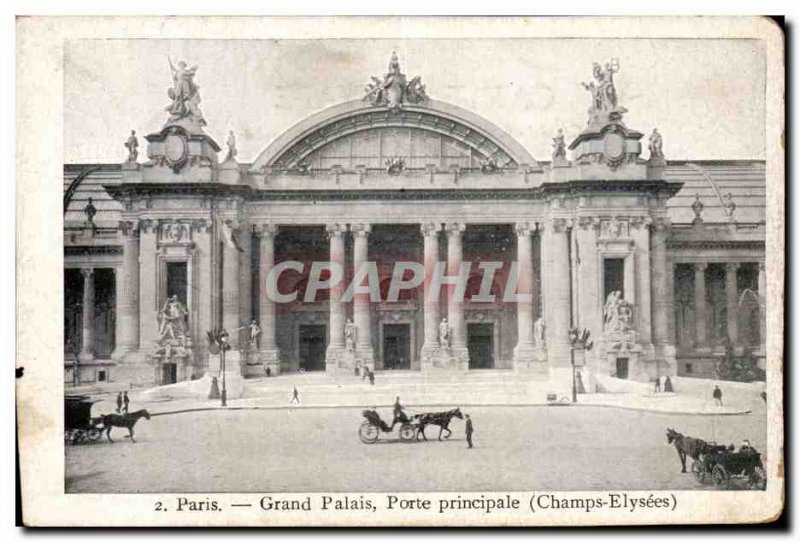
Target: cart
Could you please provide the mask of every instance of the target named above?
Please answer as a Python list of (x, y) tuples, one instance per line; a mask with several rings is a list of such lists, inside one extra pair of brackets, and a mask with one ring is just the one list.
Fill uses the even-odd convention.
[(91, 400), (88, 396), (65, 396), (65, 408), (64, 441), (68, 444), (78, 444), (95, 442), (100, 438), (102, 430), (102, 418), (91, 418), (91, 407), (96, 401)]

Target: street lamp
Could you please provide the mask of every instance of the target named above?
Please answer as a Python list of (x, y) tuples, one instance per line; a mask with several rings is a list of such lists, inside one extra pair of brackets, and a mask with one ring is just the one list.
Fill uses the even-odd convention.
[(226, 351), (230, 349), (229, 338), (229, 334), (224, 328), (219, 337), (221, 368), (223, 373), (222, 378), (221, 406), (225, 407), (227, 406), (226, 399), (227, 392), (226, 387)]
[(580, 329), (576, 327), (571, 327), (568, 332), (571, 347), (570, 350), (571, 365), (572, 371), (572, 402), (577, 404), (577, 394), (575, 352), (576, 347), (584, 350), (585, 351), (590, 351), (593, 347), (593, 343), (590, 339), (591, 332), (585, 328)]

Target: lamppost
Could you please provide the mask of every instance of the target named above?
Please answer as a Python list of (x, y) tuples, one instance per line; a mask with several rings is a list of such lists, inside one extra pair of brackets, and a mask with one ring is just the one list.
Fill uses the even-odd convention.
[[(568, 334), (571, 346), (570, 351), (572, 374), (572, 402), (577, 403), (576, 367), (575, 358), (575, 349), (580, 348), (584, 350), (584, 352), (589, 351), (593, 348), (593, 341), (590, 341), (591, 332), (586, 328), (580, 329), (573, 327), (569, 329)], [(583, 366), (584, 362), (580, 365)]]
[(230, 349), (229, 338), (229, 334), (224, 328), (219, 336), (220, 352), (222, 376), (221, 406), (225, 407), (227, 406), (226, 399), (227, 392), (226, 387), (226, 351)]

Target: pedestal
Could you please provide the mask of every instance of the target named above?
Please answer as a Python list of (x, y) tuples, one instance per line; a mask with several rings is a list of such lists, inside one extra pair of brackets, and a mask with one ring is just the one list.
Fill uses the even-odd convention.
[(469, 356), (467, 348), (459, 347), (444, 347), (438, 346), (434, 347), (423, 347), (421, 371), (437, 371), (441, 370), (454, 371), (467, 371), (469, 368)]
[(220, 354), (209, 354), (209, 365), (206, 375), (217, 378), (220, 391), (222, 391), (224, 386), (228, 400), (240, 398), (244, 395), (244, 380), (241, 369), (241, 356), (239, 352), (234, 350), (226, 351), (225, 368), (225, 372), (222, 371)]

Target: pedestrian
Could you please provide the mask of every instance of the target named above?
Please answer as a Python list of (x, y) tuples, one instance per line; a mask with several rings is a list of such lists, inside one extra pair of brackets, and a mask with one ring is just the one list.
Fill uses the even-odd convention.
[(290, 403), (295, 403), (299, 404), (300, 403), (298, 391), (296, 387), (293, 387), (293, 395), (291, 401), (290, 399)]
[(265, 372), (266, 372), (266, 376), (267, 378), (271, 377), (272, 372), (270, 367), (268, 366), (267, 365)]
[(655, 384), (654, 393), (660, 393), (661, 391), (661, 384), (660, 377), (656, 377), (654, 381)]
[(762, 391), (760, 394), (761, 397), (766, 404), (767, 397), (766, 392), (766, 391)]
[(374, 385), (375, 377), (374, 372), (370, 369), (365, 369), (369, 371), (369, 380), (371, 385)]
[(119, 392), (116, 399), (116, 413), (118, 414), (121, 412), (123, 401), (121, 392)]
[(723, 406), (722, 396), (722, 392), (718, 385), (716, 385), (712, 395), (718, 407), (719, 406)]
[(673, 389), (671, 380), (669, 376), (665, 376), (664, 387), (664, 392), (667, 393), (672, 393)]
[(470, 415), (466, 414), (465, 416), (466, 420), (466, 425), (465, 430), (467, 443), (469, 449), (473, 448), (472, 435), (474, 431), (472, 421)]
[(129, 408), (130, 400), (128, 396), (127, 391), (125, 391), (123, 397), (123, 401), (124, 405), (123, 409), (125, 413), (129, 413)]

